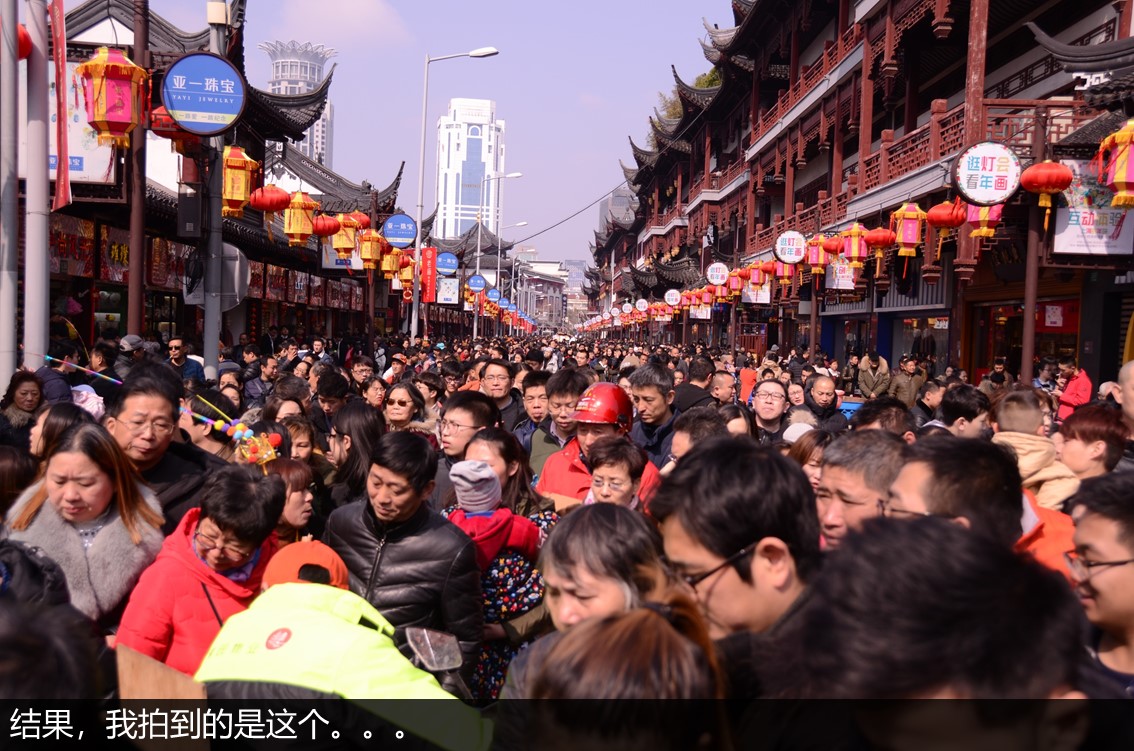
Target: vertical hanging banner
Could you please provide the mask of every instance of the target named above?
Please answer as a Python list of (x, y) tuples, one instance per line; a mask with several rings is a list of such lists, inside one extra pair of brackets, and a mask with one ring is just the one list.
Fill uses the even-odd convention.
[(52, 210), (57, 211), (70, 204), (72, 200), (70, 181), (70, 165), (68, 145), (68, 120), (64, 115), (67, 111), (67, 51), (64, 4), (62, 0), (51, 0), (49, 8), (52, 36), (52, 53), (55, 73), (54, 82), (56, 105), (56, 182)]
[(421, 299), (421, 303), (435, 303), (437, 294), (437, 249), (433, 247), (423, 247), (421, 251)]

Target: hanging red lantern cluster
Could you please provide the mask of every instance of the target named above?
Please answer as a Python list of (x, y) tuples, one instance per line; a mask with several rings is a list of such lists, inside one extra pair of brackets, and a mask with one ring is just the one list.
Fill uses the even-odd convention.
[(112, 146), (116, 148), (127, 148), (129, 144), (129, 135), (143, 119), (143, 88), (149, 78), (148, 72), (131, 61), (121, 50), (104, 47), (99, 48), (91, 58), (77, 66), (75, 72), (82, 80), (88, 122), (98, 134), (97, 141), (100, 146)]
[(1029, 192), (1039, 194), (1039, 206), (1045, 208), (1044, 231), (1048, 229), (1052, 203), (1051, 199), (1052, 195), (1061, 193), (1069, 188), (1074, 178), (1073, 172), (1067, 165), (1057, 162), (1047, 160), (1030, 165), (1021, 175), (1020, 183), (1023, 188)]

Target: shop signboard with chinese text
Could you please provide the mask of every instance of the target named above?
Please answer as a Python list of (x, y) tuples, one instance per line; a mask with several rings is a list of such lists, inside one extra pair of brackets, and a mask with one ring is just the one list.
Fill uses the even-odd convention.
[(233, 127), (243, 112), (245, 101), (245, 84), (242, 74), (226, 58), (207, 52), (193, 52), (180, 57), (166, 70), (162, 85), (162, 101), (171, 117), (182, 129), (199, 136), (212, 136), (221, 134)]
[(323, 307), (325, 304), (324, 292), (325, 288), (325, 280), (321, 277), (312, 274), (309, 279), (308, 302), (309, 307)]
[(1007, 201), (1019, 188), (1022, 168), (1018, 157), (1007, 145), (991, 141), (985, 141), (971, 146), (960, 153), (955, 159), (951, 171), (954, 187), (967, 203), (980, 206), (989, 206)]
[(339, 258), (337, 252), (332, 246), (330, 242), (321, 243), (321, 268), (329, 270), (343, 270), (360, 271), (364, 270), (363, 262), (359, 253), (353, 252), (349, 259), (343, 259)]
[(290, 270), (289, 275), (289, 301), (298, 304), (308, 304), (308, 273)]
[(94, 273), (94, 255), (95, 251), (94, 222), (54, 213), (51, 215), (50, 234), (50, 273), (88, 278), (92, 278)]
[(413, 219), (404, 214), (395, 214), (387, 219), (382, 225), (382, 236), (395, 248), (403, 249), (411, 246), (416, 238), (417, 226)]
[(129, 250), (129, 232), (102, 224), (101, 231), (99, 261), (99, 280), (123, 284), (128, 284), (130, 263)]
[(709, 282), (714, 285), (723, 285), (727, 282), (729, 270), (727, 266), (723, 263), (718, 262), (710, 265), (706, 271), (706, 277)]
[(755, 286), (750, 284), (744, 285), (741, 290), (741, 299), (742, 303), (767, 305), (771, 305), (771, 280), (769, 279), (762, 285)]
[(362, 285), (356, 282), (351, 282), (351, 309), (354, 311), (362, 311), (364, 306), (363, 295), (363, 290)]
[(448, 252), (444, 252), (437, 255), (436, 265), (437, 273), (443, 276), (451, 276), (457, 273), (459, 261), (455, 254)]
[(421, 253), (420, 286), (422, 303), (435, 303), (437, 294), (438, 268), (438, 256), (436, 247), (423, 247)]
[(268, 264), (266, 267), (266, 286), (265, 299), (272, 301), (286, 301), (287, 297), (288, 275), (288, 270), (280, 267)]
[(783, 233), (777, 237), (773, 250), (775, 258), (785, 264), (794, 265), (802, 262), (806, 255), (806, 239), (801, 232), (792, 230)]
[[(151, 247), (149, 257), (149, 286), (167, 290), (179, 290), (181, 285), (181, 278), (184, 274), (185, 262), (193, 252), (192, 246), (156, 237), (151, 239)], [(262, 264), (260, 264), (261, 271), (260, 290), (255, 296), (262, 297)], [(254, 296), (250, 285), (249, 296)]]
[(1074, 176), (1070, 187), (1055, 199), (1053, 252), (1057, 254), (1102, 256), (1134, 255), (1134, 220), (1129, 220), (1126, 209), (1109, 207), (1113, 192), (1098, 182), (1097, 175), (1085, 160), (1062, 160), (1071, 169)]
[(247, 297), (257, 299), (263, 299), (265, 286), (265, 264), (262, 262), (249, 261), (250, 279)]

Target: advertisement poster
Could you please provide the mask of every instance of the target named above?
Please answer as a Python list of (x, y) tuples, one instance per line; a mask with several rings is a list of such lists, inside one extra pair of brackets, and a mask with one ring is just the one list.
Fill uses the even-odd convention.
[(421, 303), (435, 303), (437, 296), (437, 283), (438, 279), (437, 266), (437, 249), (433, 247), (423, 247), (421, 251), (421, 267), (420, 271)]
[(249, 261), (250, 275), (250, 281), (247, 296), (256, 299), (263, 299), (264, 295), (265, 279), (265, 264), (262, 262)]
[(271, 265), (266, 265), (266, 271), (267, 277), (265, 298), (270, 301), (283, 301), (287, 300), (288, 271), (287, 269)]
[(454, 277), (445, 277), (438, 279), (437, 284), (436, 303), (441, 304), (450, 305), (457, 304), (459, 300), (460, 286), (460, 280)]
[(1072, 169), (1074, 177), (1069, 189), (1054, 199), (1054, 253), (1105, 256), (1134, 254), (1134, 220), (1128, 220), (1126, 209), (1109, 207), (1114, 193), (1098, 182), (1097, 174), (1090, 169), (1087, 160), (1067, 160), (1061, 162)]
[(289, 293), (292, 302), (299, 304), (308, 304), (308, 279), (309, 275), (305, 272), (299, 272), (292, 269), (289, 274)]
[(854, 270), (850, 265), (850, 261), (844, 257), (840, 256), (831, 261), (826, 270), (825, 286), (826, 290), (851, 291), (855, 290), (855, 281)]
[[(180, 290), (181, 278), (184, 274), (185, 261), (194, 250), (191, 246), (154, 237), (151, 241), (149, 280), (151, 286), (171, 290)], [(258, 297), (262, 296), (263, 283), (262, 278), (262, 264), (258, 264), (261, 270), (259, 288), (254, 295), (251, 284), (248, 295)]]

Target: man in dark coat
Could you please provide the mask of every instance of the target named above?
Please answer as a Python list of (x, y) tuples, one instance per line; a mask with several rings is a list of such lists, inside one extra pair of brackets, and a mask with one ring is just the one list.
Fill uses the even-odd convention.
[(838, 409), (834, 381), (828, 376), (819, 376), (813, 380), (811, 388), (804, 395), (804, 404), (793, 407), (788, 415), (803, 411), (807, 411), (814, 416), (820, 429), (826, 430), (837, 435), (846, 429), (848, 425), (847, 417)]

